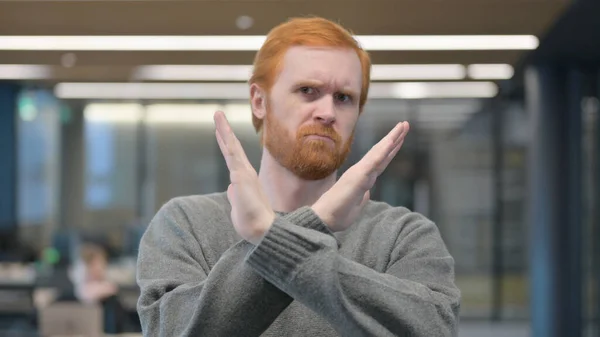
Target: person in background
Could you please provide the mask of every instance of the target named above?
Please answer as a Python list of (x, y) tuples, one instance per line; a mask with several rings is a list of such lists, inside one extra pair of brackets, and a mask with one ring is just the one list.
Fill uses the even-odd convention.
[(80, 251), (79, 258), (77, 258), (70, 271), (70, 276), (74, 286), (74, 293), (78, 300), (85, 303), (99, 303), (108, 298), (117, 295), (118, 291), (117, 285), (107, 279), (108, 256), (106, 250), (97, 244), (86, 243), (81, 246)]
[(144, 336), (312, 336), (403, 336), (436, 337), (457, 335), (461, 293), (454, 283), (454, 260), (447, 250), (436, 225), (424, 216), (406, 209), (371, 200), (369, 190), (400, 149), (409, 129), (408, 122), (400, 122), (357, 163), (338, 178), (337, 172), (349, 153), (357, 123), (366, 101), (370, 79), (370, 58), (348, 31), (334, 22), (320, 18), (294, 18), (272, 29), (256, 56), (249, 89), (254, 128), (260, 133), (263, 150), (259, 173), (251, 165), (223, 112), (215, 112), (216, 138), (229, 170), (231, 183), (225, 192), (174, 198), (162, 207), (151, 222), (140, 244), (136, 279), (141, 289), (138, 308)]
[(107, 278), (108, 256), (106, 249), (98, 244), (90, 243), (83, 243), (79, 249), (79, 253), (75, 259), (74, 263), (69, 267), (69, 277), (72, 283), (72, 288), (59, 297), (57, 301), (74, 301), (87, 304), (95, 304), (99, 305), (103, 308), (104, 324), (104, 333), (116, 333), (129, 332), (131, 325), (126, 312), (119, 301), (118, 294), (119, 289), (117, 284), (111, 281)]

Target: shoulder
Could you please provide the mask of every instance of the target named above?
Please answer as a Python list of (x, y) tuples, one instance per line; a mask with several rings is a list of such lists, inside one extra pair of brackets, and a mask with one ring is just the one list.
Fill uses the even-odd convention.
[(150, 222), (146, 231), (147, 236), (162, 236), (168, 233), (181, 237), (185, 236), (189, 233), (200, 232), (204, 231), (206, 227), (213, 223), (226, 221), (229, 217), (230, 209), (230, 205), (225, 193), (212, 193), (214, 194), (183, 196), (177, 197), (171, 199), (162, 205)]
[(435, 232), (439, 232), (436, 224), (424, 215), (401, 206), (393, 206), (381, 201), (369, 201), (363, 211), (361, 222), (371, 224), (372, 226), (379, 227), (383, 230), (393, 232), (401, 236), (406, 235), (416, 230), (420, 231)]
[[(423, 250), (430, 246), (440, 246), (439, 234), (434, 223), (422, 214), (412, 211), (405, 207), (388, 205), (388, 203), (377, 201), (369, 201), (365, 206), (358, 221), (347, 230), (336, 235), (342, 243), (343, 254), (351, 259), (378, 271), (383, 272), (389, 267), (391, 261), (395, 261), (397, 256), (403, 256)], [(428, 241), (437, 241), (431, 243)]]
[(173, 198), (166, 202), (160, 209), (157, 214), (157, 216), (166, 217), (187, 222), (200, 218), (205, 219), (213, 217), (220, 217), (230, 212), (231, 207), (225, 193), (223, 192), (209, 194), (184, 196), (182, 196)]
[(366, 220), (375, 220), (379, 221), (386, 220), (392, 221), (398, 225), (416, 222), (430, 222), (432, 221), (422, 214), (411, 210), (402, 206), (393, 206), (387, 203), (380, 201), (369, 201), (365, 206), (362, 217)]
[(182, 211), (194, 215), (194, 213), (203, 214), (211, 214), (215, 212), (230, 212), (231, 207), (225, 192), (220, 192), (208, 194), (200, 195), (182, 196), (171, 199), (167, 204), (170, 204), (178, 208)]
[(230, 218), (230, 205), (225, 193), (215, 193), (213, 194), (184, 196), (171, 199), (162, 206), (151, 221), (141, 240), (140, 247), (140, 254), (146, 256), (152, 255), (153, 260), (159, 259), (158, 255), (165, 256), (178, 256), (182, 251), (198, 260), (205, 261), (210, 264), (206, 266), (206, 271), (210, 269), (211, 263), (215, 263), (221, 253), (238, 240)]

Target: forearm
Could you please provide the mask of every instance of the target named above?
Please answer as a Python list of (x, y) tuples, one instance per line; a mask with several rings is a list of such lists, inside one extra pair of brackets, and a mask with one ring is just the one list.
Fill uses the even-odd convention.
[[(276, 222), (259, 246), (248, 256), (248, 263), (261, 275), (270, 282), (327, 319), (341, 335), (414, 336), (450, 336), (454, 334), (456, 319), (453, 304), (454, 298), (418, 282), (388, 274), (379, 273), (367, 267), (345, 258), (338, 253), (335, 241), (329, 236), (304, 229), (282, 220)], [(314, 215), (304, 210), (303, 215), (307, 221), (314, 221)], [(452, 263), (439, 259), (439, 263)]]
[(178, 278), (171, 278), (166, 273), (160, 278), (145, 278), (146, 273), (142, 271), (139, 278), (142, 291), (138, 306), (145, 336), (259, 336), (292, 301), (291, 297), (267, 282), (242, 262), (251, 247), (248, 242), (240, 242), (225, 253), (206, 277), (198, 275), (184, 279)]
[[(213, 213), (209, 218), (195, 213), (195, 209), (210, 209), (214, 207), (208, 199), (203, 199), (201, 204), (183, 204), (175, 200), (165, 204), (150, 223), (140, 242), (137, 266), (137, 281), (141, 291), (137, 306), (144, 335), (169, 337), (186, 336), (259, 336), (291, 302), (292, 298), (266, 281), (244, 263), (244, 258), (254, 246), (245, 241), (240, 241), (228, 248), (217, 256), (217, 261), (211, 264), (207, 254), (214, 255), (213, 247), (209, 241), (214, 239), (210, 232), (214, 228), (203, 221), (211, 221), (216, 225), (226, 221), (226, 215), (222, 216), (223, 221), (213, 219), (219, 213)], [(198, 227), (205, 229), (199, 231)]]

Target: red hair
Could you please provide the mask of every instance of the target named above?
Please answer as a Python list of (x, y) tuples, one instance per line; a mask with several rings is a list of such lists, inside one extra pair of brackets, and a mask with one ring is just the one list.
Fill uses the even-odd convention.
[[(370, 81), (371, 60), (367, 52), (359, 45), (350, 32), (338, 24), (323, 18), (313, 17), (315, 18), (294, 18), (273, 28), (268, 34), (265, 42), (255, 57), (253, 72), (249, 84), (256, 84), (269, 93), (281, 70), (282, 59), (289, 48), (293, 46), (327, 47), (348, 48), (356, 52), (360, 60), (362, 71), (362, 85), (359, 102), (359, 112), (362, 112), (368, 93)], [(263, 121), (253, 115), (253, 124), (257, 132), (261, 130)]]

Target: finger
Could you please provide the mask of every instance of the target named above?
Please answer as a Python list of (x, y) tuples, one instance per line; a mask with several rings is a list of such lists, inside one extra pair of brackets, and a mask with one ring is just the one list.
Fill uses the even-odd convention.
[(404, 139), (407, 134), (409, 130), (409, 126), (408, 122), (403, 122), (403, 127), (402, 131), (395, 141), (394, 146), (391, 150), (386, 156), (375, 168), (372, 172), (374, 173), (376, 177), (382, 174), (389, 164), (397, 154), (403, 145)]
[(389, 164), (400, 150), (402, 146), (404, 141), (402, 140), (392, 151), (379, 166), (377, 169), (377, 175), (378, 175), (382, 174)]
[(404, 140), (408, 132), (410, 127), (408, 122), (404, 122), (404, 129), (400, 137), (398, 142), (393, 149), (379, 166), (377, 169), (377, 175), (380, 175), (386, 169), (389, 164), (397, 154), (401, 148), (404, 142)]
[(390, 152), (390, 154), (395, 151), (396, 151), (396, 153), (399, 148), (397, 147), (402, 144), (410, 129), (410, 126), (408, 122), (402, 122), (402, 130), (399, 135), (398, 135), (394, 141), (394, 145)]
[(235, 135), (225, 115), (222, 111), (216, 111), (214, 117), (216, 131), (221, 138), (222, 143), (231, 155), (237, 155), (237, 152), (244, 152), (239, 141)]
[(395, 127), (368, 152), (358, 164), (367, 171), (366, 173), (376, 170), (380, 165), (396, 147), (403, 138), (405, 123), (398, 123)]
[(409, 123), (407, 122), (402, 122), (402, 129), (400, 133), (394, 140), (394, 145), (393, 149), (395, 149), (399, 143), (403, 142), (403, 141), (407, 134), (410, 128)]
[(235, 172), (246, 171), (250, 171), (256, 174), (256, 172), (254, 168), (247, 157), (241, 145), (239, 150), (235, 151), (232, 150), (224, 144), (224, 140), (217, 131), (216, 135), (218, 143), (228, 168), (231, 173)]
[(396, 125), (380, 142), (373, 147), (378, 149), (380, 151), (384, 159), (392, 151), (403, 138), (405, 134), (404, 130), (407, 124), (406, 122), (401, 122)]
[(403, 122), (404, 125), (402, 134), (401, 135), (401, 139), (403, 140), (406, 136), (410, 130), (410, 126), (409, 122)]
[(235, 137), (232, 130), (230, 125), (223, 111), (216, 111), (214, 115), (214, 119), (216, 130), (222, 137), (224, 142), (226, 146), (231, 146)]
[(223, 112), (221, 111), (217, 111), (214, 116), (216, 131), (216, 136), (219, 147), (226, 161), (229, 171), (241, 169), (249, 169), (253, 170), (253, 168), (249, 161), (241, 144), (235, 135)]
[(234, 155), (234, 151), (229, 147), (226, 145), (224, 140), (220, 133), (217, 131), (215, 132), (218, 145), (221, 151), (226, 162), (226, 164), (229, 170), (232, 171), (236, 169), (239, 169), (239, 164), (236, 166), (237, 161)]
[(221, 151), (225, 157), (231, 155), (230, 151), (225, 144), (223, 139), (218, 131), (216, 129), (215, 133), (218, 145)]
[(408, 132), (410, 127), (408, 122), (402, 122), (402, 130), (398, 136), (394, 139), (394, 142), (393, 147), (386, 149), (389, 151), (385, 159), (384, 158), (384, 162), (391, 157), (393, 158), (399, 150), (401, 147)]

